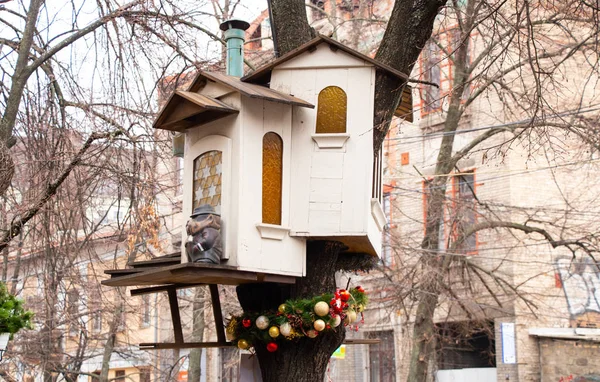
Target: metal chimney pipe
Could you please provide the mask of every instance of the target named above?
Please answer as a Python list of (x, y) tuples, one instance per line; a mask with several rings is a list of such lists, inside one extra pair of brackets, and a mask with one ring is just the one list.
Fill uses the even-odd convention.
[(250, 24), (242, 20), (232, 19), (223, 22), (220, 26), (220, 28), (224, 33), (224, 38), (227, 44), (226, 73), (228, 75), (242, 78), (244, 70), (244, 52), (245, 30), (249, 28)]

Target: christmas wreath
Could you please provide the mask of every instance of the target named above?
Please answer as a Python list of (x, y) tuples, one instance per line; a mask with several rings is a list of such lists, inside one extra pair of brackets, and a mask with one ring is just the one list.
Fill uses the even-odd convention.
[(351, 326), (358, 331), (358, 325), (351, 325), (356, 322), (359, 314), (361, 315), (361, 323), (364, 323), (363, 311), (367, 303), (367, 297), (363, 288), (358, 286), (349, 290), (339, 289), (334, 293), (327, 293), (307, 299), (288, 300), (279, 306), (277, 310), (252, 313), (245, 313), (239, 316), (232, 316), (227, 324), (226, 331), (229, 341), (235, 341), (239, 349), (247, 349), (255, 347), (259, 344), (266, 346), (268, 351), (275, 352), (278, 348), (278, 342), (295, 340), (301, 337), (315, 338), (321, 333), (333, 330), (343, 322), (345, 326)]

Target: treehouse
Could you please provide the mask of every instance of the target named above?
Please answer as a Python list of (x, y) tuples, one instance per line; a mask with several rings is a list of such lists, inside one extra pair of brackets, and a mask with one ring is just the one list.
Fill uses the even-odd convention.
[[(381, 205), (382, 191), (382, 157), (373, 150), (373, 125), (375, 82), (378, 73), (406, 80), (405, 75), (324, 36), (320, 36), (242, 78), (244, 32), (248, 23), (232, 19), (221, 25), (228, 45), (227, 74), (200, 71), (187, 90), (175, 90), (154, 122), (154, 128), (180, 133), (184, 140), (183, 237), (181, 253), (145, 262), (134, 263), (131, 269), (109, 271), (111, 278), (103, 283), (115, 286), (150, 285), (135, 293), (145, 293), (203, 284), (238, 284), (250, 282), (268, 282), (291, 283), (306, 272), (306, 242), (315, 238), (344, 242), (348, 253), (365, 253), (380, 256), (382, 231), (387, 221)], [(409, 88), (396, 112), (409, 117), (412, 108)]]

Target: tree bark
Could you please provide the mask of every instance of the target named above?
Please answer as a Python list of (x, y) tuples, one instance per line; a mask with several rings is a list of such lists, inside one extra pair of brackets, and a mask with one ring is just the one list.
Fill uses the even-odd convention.
[[(345, 247), (342, 243), (331, 241), (313, 241), (308, 243), (307, 250), (307, 264), (306, 277), (297, 279), (297, 283), (292, 286), (283, 286), (275, 284), (251, 284), (241, 285), (237, 287), (238, 298), (244, 311), (259, 311), (269, 309), (275, 309), (287, 299), (292, 298), (312, 297), (327, 292), (336, 291), (335, 276), (338, 256)], [(286, 341), (281, 343), (277, 352), (269, 353), (264, 345), (256, 344), (255, 349), (264, 382), (281, 382), (285, 381), (306, 382), (322, 381), (327, 370), (329, 360), (334, 351), (341, 345), (345, 337), (345, 329), (341, 324), (334, 332), (326, 333), (312, 339), (303, 337), (296, 341)]]
[(307, 42), (315, 36), (314, 31), (308, 24), (305, 1), (301, 0), (269, 0), (270, 12), (272, 16), (271, 25), (275, 49), (275, 55), (278, 57), (283, 55)]
[[(441, 7), (445, 5), (446, 0), (424, 0), (404, 1), (396, 0), (383, 38), (376, 54), (375, 59), (394, 68), (403, 73), (410, 74), (426, 42), (430, 38), (435, 19)], [(375, 109), (373, 122), (374, 152), (378, 152), (385, 138), (395, 111), (398, 106), (403, 89), (406, 84), (404, 80), (379, 72), (376, 77), (375, 92)]]
[[(192, 341), (197, 342), (203, 342), (205, 323), (204, 317), (205, 301), (204, 287), (200, 287), (195, 290), (193, 305), (193, 322)], [(202, 348), (196, 348), (189, 351), (189, 364), (188, 371), (189, 369), (188, 380), (190, 382), (200, 382), (201, 374), (201, 364)]]

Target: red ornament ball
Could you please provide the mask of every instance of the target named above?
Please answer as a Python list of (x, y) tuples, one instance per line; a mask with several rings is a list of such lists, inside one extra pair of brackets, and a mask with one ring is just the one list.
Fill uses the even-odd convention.
[(273, 342), (269, 342), (266, 347), (269, 352), (274, 352), (278, 350), (278, 346), (277, 343)]
[(340, 299), (344, 302), (345, 302), (349, 300), (351, 296), (349, 292), (346, 290), (341, 290), (340, 293)]
[(363, 287), (362, 286), (358, 286), (355, 288), (358, 292), (363, 293), (365, 293), (365, 291)]
[(244, 328), (249, 328), (252, 324), (250, 319), (249, 318), (245, 318), (242, 320), (242, 324)]

